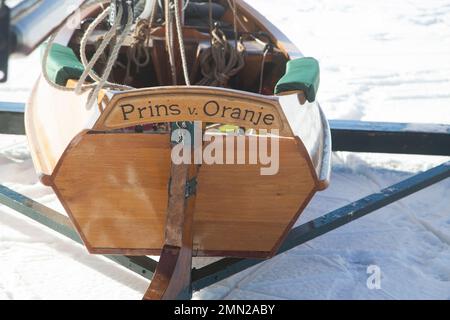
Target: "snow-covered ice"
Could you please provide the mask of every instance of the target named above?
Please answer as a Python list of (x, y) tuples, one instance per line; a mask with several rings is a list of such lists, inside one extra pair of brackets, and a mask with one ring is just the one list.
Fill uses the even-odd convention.
[[(450, 124), (450, 0), (363, 1), (359, 0), (282, 0), (278, 1), (250, 0), (252, 4), (292, 39), (306, 56), (314, 56), (320, 61), (322, 74), (319, 100), (329, 119), (433, 123)], [(379, 211), (194, 294), (195, 299), (450, 299), (450, 179), (442, 182), (384, 208)], [(84, 248), (4, 207), (0, 207), (0, 299), (140, 299), (147, 286), (147, 281), (102, 257), (88, 255)], [(325, 191), (317, 194), (298, 221), (298, 225), (445, 161), (448, 157), (340, 153), (333, 154), (333, 170), (331, 186)], [(0, 183), (29, 196), (61, 212), (62, 208), (51, 190), (38, 183), (27, 148), (26, 137), (0, 135)], [(10, 83), (0, 85), (0, 100), (24, 102), (39, 72), (39, 55), (36, 51), (30, 58), (12, 60)], [(367, 287), (367, 267), (377, 265), (381, 271), (381, 288), (372, 290)]]

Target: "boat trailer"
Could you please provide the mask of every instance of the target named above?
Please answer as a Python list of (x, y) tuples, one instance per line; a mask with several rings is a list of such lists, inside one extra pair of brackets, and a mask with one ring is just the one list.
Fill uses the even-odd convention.
[[(333, 151), (377, 153), (414, 154), (445, 156), (450, 156), (450, 125), (370, 122), (343, 120), (331, 120), (330, 124), (332, 136)], [(447, 178), (450, 177), (450, 160), (436, 167), (412, 176), (400, 182), (385, 188), (376, 193), (367, 196), (292, 229), (279, 249), (277, 255), (289, 250), (340, 227)], [(82, 244), (80, 237), (72, 225), (68, 217), (0, 184), (0, 203), (77, 242)], [(191, 299), (193, 291), (200, 290), (242, 271), (265, 261), (261, 259), (223, 258), (215, 262), (196, 268), (192, 268), (190, 286), (179, 295), (177, 299)], [(24, 111), (24, 103), (0, 103), (0, 134), (10, 134), (21, 135), (25, 134), (23, 117)], [(158, 262), (146, 256), (104, 255), (109, 259), (147, 279), (151, 280), (156, 269)]]

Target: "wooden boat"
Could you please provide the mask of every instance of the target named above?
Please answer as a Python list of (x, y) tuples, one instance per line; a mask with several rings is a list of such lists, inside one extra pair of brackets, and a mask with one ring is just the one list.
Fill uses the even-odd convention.
[[(86, 89), (77, 95), (72, 89), (77, 86), (83, 67), (79, 53), (85, 30), (104, 9), (97, 3), (81, 9), (82, 27), (74, 30), (71, 18), (58, 30), (44, 57), (46, 77), (41, 76), (35, 86), (26, 109), (26, 129), (34, 164), (42, 182), (52, 187), (91, 254), (161, 255), (160, 263), (145, 298), (176, 298), (188, 286), (192, 256), (219, 256), (268, 258), (274, 255), (288, 232), (315, 193), (326, 188), (329, 180), (331, 145), (328, 123), (315, 97), (319, 80), (317, 61), (310, 58), (304, 58), (297, 48), (273, 25), (242, 0), (192, 3), (209, 9), (209, 18), (187, 14), (188, 10), (176, 10), (183, 21), (181, 33), (175, 34), (174, 44), (168, 43), (166, 26), (178, 30), (175, 24), (165, 23), (164, 8), (153, 7), (156, 13), (152, 26), (147, 25), (145, 41), (139, 40), (140, 33), (125, 38), (109, 78), (133, 88), (103, 87), (94, 98), (94, 105), (87, 104), (94, 91)], [(198, 121), (203, 122), (195, 137), (201, 136), (200, 151), (193, 148), (193, 152), (204, 152), (216, 137), (241, 136), (246, 146), (250, 145), (253, 137), (277, 139), (279, 151), (279, 168), (276, 174), (261, 176), (261, 169), (268, 165), (259, 159), (254, 163), (223, 164), (187, 163), (176, 164), (171, 161), (171, 152), (181, 141), (173, 141), (171, 134), (176, 126), (189, 129)], [(240, 53), (244, 63), (235, 74), (217, 74), (215, 79), (206, 69), (217, 66), (210, 63), (213, 32), (222, 36), (235, 55)], [(85, 41), (87, 57), (92, 57), (99, 42), (106, 36), (108, 28), (104, 22)], [(231, 149), (223, 148), (224, 156), (239, 152), (235, 144)], [(99, 73), (106, 67), (100, 61), (93, 70)], [(138, 50), (147, 62), (135, 58)], [(199, 85), (186, 85), (186, 66), (190, 83)], [(277, 129), (277, 134), (264, 132)], [(246, 49), (238, 53), (238, 45)], [(240, 135), (226, 133), (230, 129)], [(170, 57), (169, 46), (175, 52)]]

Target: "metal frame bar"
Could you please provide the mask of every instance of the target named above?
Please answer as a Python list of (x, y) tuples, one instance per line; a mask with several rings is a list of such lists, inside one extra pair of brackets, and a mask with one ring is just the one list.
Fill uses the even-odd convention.
[[(333, 151), (367, 152), (376, 153), (387, 153), (418, 154), (450, 156), (450, 125), (440, 124), (421, 124), (399, 123), (375, 122), (368, 122), (348, 120), (329, 120), (333, 144)], [(0, 103), (0, 133), (19, 134), (25, 134), (23, 117), (24, 107), (23, 103)]]
[[(442, 155), (450, 155), (450, 125), (434, 125), (330, 120), (334, 151), (370, 152)], [(450, 177), (450, 160), (438, 166), (413, 176), (378, 192), (358, 200), (350, 204), (335, 210), (291, 230), (277, 254), (282, 253), (375, 211), (449, 177)], [(71, 224), (69, 218), (41, 204), (4, 186), (0, 185), (0, 203), (32, 219), (77, 242), (83, 243)], [(258, 259), (225, 258), (198, 269), (192, 268), (192, 290), (199, 290), (235, 274), (265, 261)], [(0, 133), (23, 134), (23, 104), (17, 103), (0, 103)], [(150, 280), (157, 266), (157, 261), (143, 255), (138, 257), (114, 255), (105, 255), (109, 259)]]
[(0, 102), (0, 134), (10, 134), (21, 135), (25, 134), (24, 121), (24, 111), (25, 105), (22, 103), (4, 102)]
[(332, 135), (333, 147), (333, 151), (344, 151), (359, 152), (382, 153), (413, 154), (420, 154), (450, 156), (450, 125), (436, 124), (391, 123), (379, 122), (371, 122), (340, 120), (330, 120), (330, 124)]
[[(401, 199), (449, 177), (450, 177), (450, 160), (438, 166), (424, 172), (420, 173), (371, 195), (367, 196), (304, 224), (292, 229), (286, 239), (277, 253), (277, 255), (291, 249), (351, 222)], [(255, 265), (263, 262), (263, 260), (251, 259), (225, 258), (197, 270), (193, 270), (192, 278), (194, 290), (199, 290)]]
[[(424, 172), (420, 173), (371, 195), (365, 197), (304, 224), (292, 229), (285, 241), (277, 253), (277, 255), (293, 248), (362, 217), (438, 182), (450, 177), (450, 160), (440, 165)], [(35, 201), (4, 186), (0, 185), (0, 203), (77, 242), (83, 243), (71, 223), (69, 218)], [(197, 291), (255, 265), (266, 261), (259, 259), (224, 258), (198, 269), (192, 268), (192, 289)], [(106, 257), (136, 273), (150, 280), (157, 266), (157, 261), (142, 255), (137, 257), (114, 255), (106, 255)]]
[[(0, 185), (0, 203), (22, 214), (70, 239), (71, 239), (78, 243), (82, 244), (82, 241), (68, 217), (29, 198), (2, 185)], [(138, 274), (150, 280), (152, 277), (157, 264), (155, 260), (146, 257), (113, 255), (104, 255), (108, 258)]]

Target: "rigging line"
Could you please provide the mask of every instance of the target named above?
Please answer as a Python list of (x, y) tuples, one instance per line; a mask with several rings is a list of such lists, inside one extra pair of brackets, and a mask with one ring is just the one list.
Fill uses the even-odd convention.
[[(244, 23), (242, 21), (237, 15), (236, 18), (236, 19), (239, 24), (240, 24), (244, 31), (248, 33), (249, 31), (246, 27)], [(227, 0), (228, 4), (231, 8), (232, 4), (231, 6), (231, 0)], [(237, 13), (237, 10), (236, 11)]]
[(237, 15), (236, 4), (236, 0), (233, 0), (233, 5), (232, 9), (233, 13), (233, 21), (234, 31), (235, 49), (237, 49), (238, 36), (237, 23)]
[(181, 22), (181, 14), (179, 11), (179, 0), (174, 0), (175, 4), (175, 18), (177, 33), (182, 63), (183, 72), (185, 80), (186, 85), (190, 87), (190, 81), (188, 71), (185, 49), (183, 36)]
[[(47, 72), (47, 68), (48, 58), (50, 54), (51, 49), (59, 31), (66, 26), (64, 24), (70, 17), (69, 15), (61, 24), (61, 25), (49, 38), (42, 57), (41, 67), (41, 71), (44, 79), (50, 86), (58, 90), (63, 91), (74, 91), (74, 89), (63, 86), (53, 82), (49, 77)], [(92, 5), (93, 3), (89, 2), (80, 6), (80, 11)], [(83, 89), (90, 88), (94, 87), (94, 84), (90, 84), (88, 85), (84, 85)], [(122, 85), (111, 84), (107, 86), (120, 88)], [(100, 4), (102, 5), (111, 1), (107, 0), (102, 0)]]
[(235, 22), (234, 20), (235, 26), (235, 35), (237, 32), (236, 22), (239, 24), (244, 31), (246, 33), (254, 40), (261, 45), (264, 46), (265, 50), (267, 45), (271, 45), (271, 41), (269, 37), (269, 43), (266, 43), (258, 38), (252, 33), (248, 30), (242, 21), (237, 14), (236, 0), (227, 0), (229, 6), (233, 9), (234, 16)]
[(171, 1), (169, 0), (165, 0), (165, 22), (166, 26), (165, 31), (166, 42), (166, 46), (169, 56), (169, 61), (171, 70), (172, 78), (172, 82), (175, 86), (177, 83), (177, 77), (175, 65), (175, 59), (173, 49), (173, 41), (172, 16), (170, 8), (170, 5)]
[[(87, 105), (88, 109), (94, 102), (97, 99), (101, 89), (107, 84), (107, 80), (111, 73), (112, 69), (119, 54), (121, 48), (133, 25), (133, 20), (134, 18), (132, 13), (133, 11), (132, 6), (128, 3), (128, 19), (125, 28), (119, 38), (114, 47), (104, 72), (102, 76), (102, 80), (98, 83), (90, 97)], [(121, 11), (119, 7), (118, 18), (119, 23), (122, 17), (123, 12), (120, 14)]]
[[(156, 21), (156, 17), (159, 6), (159, 1), (155, 0), (153, 0), (153, 5), (152, 10), (149, 17), (147, 25), (147, 30), (145, 42), (145, 47), (149, 47), (151, 36), (151, 32), (154, 26)], [(148, 1), (150, 0), (145, 0)]]
[[(95, 87), (96, 83), (89, 85), (85, 85), (85, 81), (89, 75), (94, 81), (99, 82), (104, 79), (94, 72), (94, 67), (98, 60), (104, 52), (106, 48), (111, 42), (114, 37), (115, 36), (123, 15), (123, 11), (122, 7), (119, 7), (113, 25), (109, 31), (108, 31), (99, 47), (97, 49), (92, 59), (88, 63), (86, 56), (86, 47), (89, 36), (94, 30), (106, 17), (109, 12), (111, 7), (108, 7), (103, 13), (94, 20), (85, 32), (80, 44), (80, 54), (81, 60), (85, 69), (79, 80), (75, 89), (75, 94), (80, 94), (83, 89)], [(127, 89), (132, 88), (128, 86), (107, 81), (107, 78), (104, 85), (117, 88)], [(115, 60), (111, 62), (111, 58), (106, 62), (115, 64)]]
[(135, 28), (133, 32), (133, 39), (127, 51), (127, 64), (123, 67), (127, 70), (124, 78), (124, 82), (128, 83), (132, 81), (131, 72), (131, 66), (134, 62), (136, 74), (141, 68), (147, 66), (150, 62), (151, 59), (150, 54), (147, 48), (148, 44), (149, 34), (150, 31), (148, 21), (144, 19), (139, 18), (136, 24)]
[(260, 77), (259, 94), (263, 94), (262, 93), (264, 78), (264, 74), (266, 57), (270, 49), (270, 46), (268, 45), (267, 44), (264, 50), (263, 55), (263, 56), (260, 69), (261, 70)]
[[(81, 94), (81, 88), (88, 76), (90, 76), (96, 81), (100, 81), (101, 79), (95, 72), (93, 69), (98, 60), (116, 33), (116, 29), (120, 20), (116, 18), (112, 27), (106, 34), (103, 39), (103, 40), (93, 56), (90, 61), (87, 60), (86, 53), (86, 46), (89, 38), (92, 33), (96, 28), (109, 14), (111, 10), (111, 7), (108, 7), (98, 16), (95, 19), (89, 26), (82, 38), (80, 44), (80, 55), (81, 61), (85, 69), (79, 80), (75, 90), (77, 94)], [(119, 8), (120, 19), (123, 13)]]
[[(239, 17), (237, 13), (236, 0), (227, 0), (228, 5), (232, 8), (235, 14), (234, 16), (235, 20), (235, 24), (238, 23), (244, 31), (247, 34), (254, 40), (258, 43), (264, 46), (268, 45), (267, 44), (255, 36), (253, 33), (249, 32), (249, 31), (245, 25)], [(235, 30), (235, 34), (237, 31), (237, 27)], [(233, 6), (231, 1), (233, 1), (234, 5)]]
[[(158, 3), (158, 1), (154, 0), (153, 7), (149, 20), (149, 30), (151, 31), (152, 27), (153, 28), (156, 18), (157, 11), (159, 6)], [(148, 45), (148, 42), (147, 43)]]
[(209, 0), (209, 20), (210, 34), (212, 33), (213, 29), (213, 19), (212, 4), (212, 0)]

